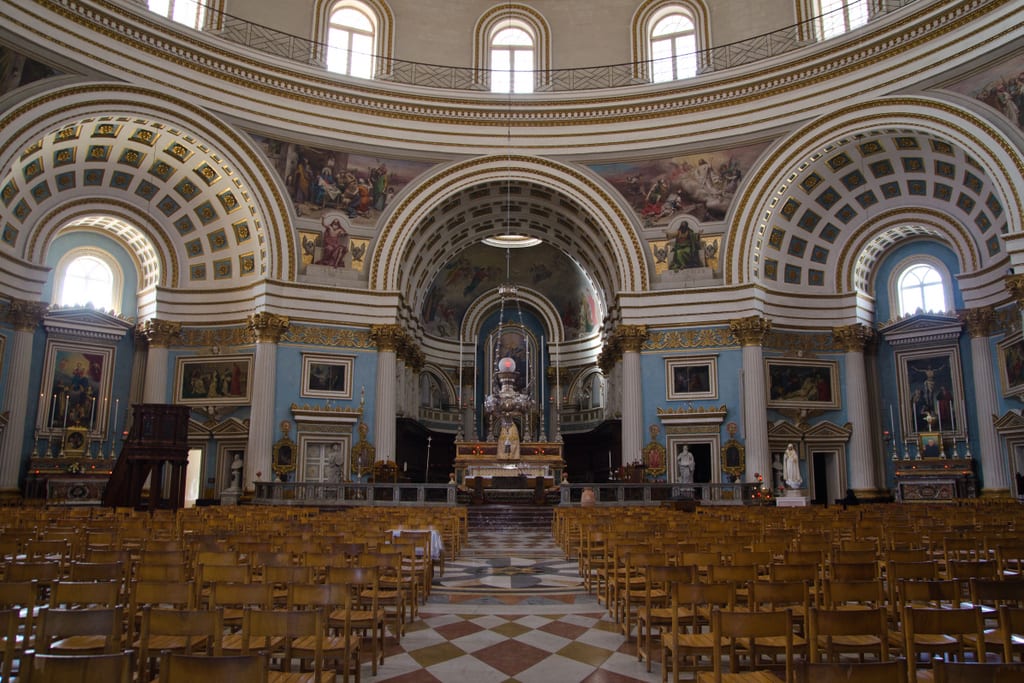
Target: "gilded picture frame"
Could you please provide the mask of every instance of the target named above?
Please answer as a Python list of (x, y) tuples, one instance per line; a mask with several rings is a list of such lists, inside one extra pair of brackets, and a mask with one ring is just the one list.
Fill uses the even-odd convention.
[(251, 402), (251, 381), (253, 361), (253, 355), (222, 355), (220, 356), (192, 357), (178, 358), (176, 363), (175, 384), (176, 390), (174, 402), (185, 405), (243, 405)]
[(804, 408), (824, 410), (838, 410), (841, 406), (839, 387), (839, 369), (837, 361), (823, 360), (780, 358), (765, 359), (766, 384), (768, 395), (767, 404), (769, 408)]
[(692, 357), (690, 358), (669, 358), (665, 359), (666, 395), (667, 400), (690, 400), (713, 399), (718, 398), (717, 383), (717, 357)]

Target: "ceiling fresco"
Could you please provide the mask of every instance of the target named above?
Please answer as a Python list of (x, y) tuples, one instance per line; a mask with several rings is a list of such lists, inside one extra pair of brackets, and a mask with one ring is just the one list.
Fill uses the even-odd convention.
[(464, 315), (473, 301), (507, 281), (535, 291), (546, 297), (557, 310), (565, 330), (566, 339), (580, 338), (593, 334), (600, 324), (603, 316), (591, 282), (575, 262), (559, 250), (547, 244), (509, 250), (508, 278), (506, 278), (506, 250), (478, 243), (463, 250), (443, 265), (437, 273), (424, 298), (422, 317), (424, 329), (430, 334), (442, 337), (456, 337)]

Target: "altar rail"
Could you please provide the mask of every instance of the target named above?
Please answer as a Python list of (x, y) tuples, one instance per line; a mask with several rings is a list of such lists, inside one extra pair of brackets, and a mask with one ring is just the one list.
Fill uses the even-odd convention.
[(627, 483), (571, 484), (562, 483), (560, 487), (561, 496), (560, 505), (579, 505), (584, 489), (591, 488), (595, 493), (597, 505), (657, 505), (674, 502), (696, 502), (702, 505), (756, 505), (768, 503), (756, 496), (761, 486), (756, 483), (731, 483), (727, 484), (713, 483), (686, 484), (654, 483)]
[(411, 506), (436, 505), (454, 505), (456, 501), (456, 486), (447, 484), (398, 483), (345, 483), (301, 482), (255, 482), (255, 490), (252, 503), (257, 505), (306, 506), (314, 505), (322, 507), (339, 506), (407, 505)]

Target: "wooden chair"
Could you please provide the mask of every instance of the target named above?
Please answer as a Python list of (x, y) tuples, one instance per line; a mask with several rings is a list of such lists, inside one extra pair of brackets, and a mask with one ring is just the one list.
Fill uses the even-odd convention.
[(801, 662), (796, 667), (796, 683), (907, 683), (906, 662), (901, 659), (881, 662), (857, 663), (821, 662)]
[(48, 607), (40, 609), (33, 648), (42, 653), (87, 654), (111, 653), (121, 650), (124, 629), (123, 620), (123, 611), (121, 607), (84, 609), (61, 609)]
[[(365, 568), (374, 568), (378, 571), (374, 587), (364, 588), (360, 596), (364, 603), (376, 601), (377, 609), (392, 617), (393, 622), (392, 633), (399, 643), (405, 631), (404, 593), (401, 588), (401, 555), (396, 553), (368, 553), (359, 556), (359, 566)], [(328, 582), (334, 582), (345, 572), (339, 572), (340, 568), (328, 568)]]
[(220, 609), (207, 610), (158, 608), (148, 605), (143, 607), (139, 638), (132, 644), (139, 654), (140, 680), (147, 681), (153, 679), (152, 663), (165, 651), (190, 654), (204, 652), (209, 655), (221, 654), (223, 631), (222, 617), (224, 611)]
[(192, 609), (194, 605), (195, 592), (192, 582), (133, 581), (130, 588), (127, 618), (128, 642), (133, 643), (132, 647), (139, 649), (135, 642), (140, 632), (143, 610), (146, 606), (179, 609)]
[(19, 677), (19, 683), (131, 683), (134, 669), (134, 652), (129, 650), (106, 654), (56, 655), (29, 652), (23, 660)]
[(865, 662), (865, 654), (873, 654), (878, 661), (889, 660), (888, 630), (887, 613), (884, 607), (877, 607), (873, 609), (845, 610), (812, 608), (808, 620), (808, 638), (811, 644), (809, 658), (813, 662), (823, 661), (838, 662), (842, 653), (855, 653), (861, 662)]
[[(654, 630), (660, 631), (671, 626), (673, 613), (670, 596), (672, 588), (675, 584), (695, 582), (695, 568), (686, 566), (652, 565), (646, 567), (643, 603), (637, 610), (637, 661), (645, 660), (648, 673), (652, 670), (652, 662), (654, 647)], [(688, 619), (693, 617), (689, 607), (682, 606), (677, 618)]]
[(934, 683), (1018, 683), (1024, 679), (1024, 663), (980, 663), (948, 662), (937, 659), (934, 663)]
[(732, 583), (678, 583), (671, 586), (671, 624), (661, 632), (662, 683), (667, 682), (667, 673), (670, 667), (676, 683), (680, 680), (680, 671), (684, 666), (693, 673), (711, 668), (710, 660), (714, 653), (713, 635), (705, 630), (705, 626), (710, 626), (711, 615), (715, 609), (733, 609), (735, 604), (736, 586)]
[[(371, 645), (371, 655), (372, 673), (376, 676), (378, 664), (384, 664), (384, 633), (388, 613), (380, 604), (379, 599), (381, 592), (379, 585), (379, 574), (376, 567), (340, 567), (329, 569), (328, 583), (339, 586), (351, 595), (350, 607), (332, 611), (328, 616), (328, 626), (335, 629), (344, 629), (347, 621), (352, 633), (368, 634)], [(395, 636), (397, 641), (399, 637), (397, 630)]]
[[(0, 683), (7, 683), (12, 680), (16, 652), (20, 662), (24, 649), (24, 634), (21, 630), (20, 609), (0, 609), (0, 634), (2, 649), (2, 658), (0, 658)], [(20, 666), (24, 671), (24, 664)]]
[[(194, 604), (199, 607), (208, 605), (213, 583), (233, 583), (238, 584), (251, 582), (251, 569), (248, 564), (222, 565), (200, 565), (196, 569), (195, 579), (196, 597)], [(237, 622), (240, 627), (241, 612), (239, 611), (237, 617)]]
[(91, 607), (113, 607), (122, 603), (122, 593), (120, 581), (56, 581), (51, 590), (49, 604), (50, 608), (61, 607), (74, 607), (78, 608)]
[(974, 637), (974, 661), (981, 662), (985, 661), (984, 633), (980, 608), (923, 608), (907, 607), (904, 611), (905, 652), (908, 665), (908, 677), (911, 682), (916, 679), (918, 666), (922, 663), (920, 657), (923, 653), (945, 658), (956, 657), (958, 661), (965, 661), (965, 655), (969, 648), (964, 641), (963, 636), (970, 635)]
[(1003, 604), (999, 609), (999, 631), (1003, 645), (1003, 662), (1015, 662), (1015, 654), (1019, 656), (1021, 661), (1024, 661), (1024, 607), (1013, 607)]
[(273, 601), (273, 585), (262, 583), (248, 583), (216, 582), (211, 585), (209, 604), (210, 608), (222, 608), (225, 633), (222, 644), (222, 648), (225, 654), (237, 654), (243, 651), (243, 641), (241, 631), (244, 612), (247, 608), (271, 609)]
[[(711, 630), (713, 645), (713, 672), (699, 672), (697, 680), (702, 683), (763, 683), (781, 681), (791, 683), (794, 679), (793, 622), (791, 610), (757, 612), (745, 611), (725, 611), (717, 609), (712, 612)], [(773, 654), (768, 661), (764, 659), (759, 641), (766, 639), (782, 638), (784, 662), (779, 663)], [(782, 668), (785, 677), (780, 677), (770, 671), (765, 671), (765, 667)], [(727, 656), (722, 651), (727, 648), (730, 674), (723, 673), (723, 663)], [(740, 675), (740, 667), (749, 669)]]
[[(290, 584), (287, 605), (288, 610), (303, 609), (316, 609), (322, 611), (326, 629), (332, 625), (329, 620), (332, 615), (341, 628), (335, 627), (323, 638), (321, 646), (324, 660), (334, 662), (334, 669), (343, 675), (343, 680), (347, 683), (350, 673), (354, 673), (357, 681), (361, 678), (360, 655), (361, 637), (353, 633), (352, 624), (353, 608), (356, 592), (347, 585), (338, 583), (317, 584)], [(316, 644), (307, 637), (300, 637), (292, 641), (293, 652), (297, 657), (314, 658)], [(372, 665), (375, 674), (377, 665), (376, 654), (374, 654)], [(373, 633), (374, 646), (378, 640)], [(383, 627), (381, 618), (381, 632)]]
[[(636, 611), (643, 603), (643, 595), (647, 587), (646, 569), (651, 565), (667, 565), (667, 555), (663, 552), (648, 550), (632, 551), (625, 554), (625, 564), (626, 572), (617, 578), (615, 615), (623, 634), (629, 640), (632, 636), (632, 626)], [(666, 596), (660, 588), (654, 588), (655, 593), (652, 597), (656, 599), (662, 599)]]
[[(334, 683), (335, 671), (324, 669), (324, 638), (326, 629), (323, 610), (319, 608), (307, 610), (255, 610), (248, 608), (244, 611), (242, 631), (242, 654), (263, 653), (268, 655), (271, 661), (280, 660), (281, 672), (274, 672), (274, 683)], [(312, 661), (312, 676), (303, 673), (301, 662), (307, 658)], [(305, 647), (300, 654), (294, 650), (293, 644), (297, 639)], [(299, 672), (292, 672), (292, 658), (300, 659)]]
[(40, 594), (38, 584), (34, 581), (2, 581), (0, 585), (0, 609), (9, 610), (14, 610), (18, 616), (18, 627), (12, 643), (15, 658), (33, 646), (32, 641), (35, 623), (38, 614)]
[(830, 579), (823, 583), (823, 604), (827, 609), (842, 610), (851, 610), (872, 609), (880, 607), (886, 607), (885, 590), (883, 582), (879, 579), (864, 581), (839, 581)]
[(210, 656), (167, 653), (161, 658), (159, 683), (194, 683), (198, 681), (243, 681), (247, 683), (267, 683), (268, 677), (266, 658), (262, 655), (258, 654), (227, 656)]

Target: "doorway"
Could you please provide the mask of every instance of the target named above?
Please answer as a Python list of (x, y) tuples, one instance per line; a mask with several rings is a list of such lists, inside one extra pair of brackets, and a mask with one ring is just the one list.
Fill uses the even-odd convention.
[(813, 504), (827, 505), (843, 497), (842, 485), (839, 474), (839, 455), (834, 451), (813, 451), (811, 455), (812, 475), (812, 500)]

